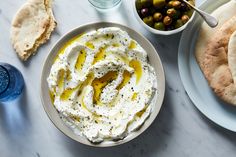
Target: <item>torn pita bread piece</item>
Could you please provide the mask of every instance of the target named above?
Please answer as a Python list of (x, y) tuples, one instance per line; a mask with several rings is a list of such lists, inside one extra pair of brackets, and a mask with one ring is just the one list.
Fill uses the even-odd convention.
[(38, 47), (44, 43), (49, 39), (52, 32), (56, 26), (56, 22), (52, 11), (52, 4), (51, 0), (28, 0), (19, 10), (16, 14), (12, 22), (11, 33), (11, 38), (12, 44), (18, 55), (23, 61), (26, 61), (31, 55), (35, 54)]
[[(230, 60), (231, 66), (235, 68), (236, 64), (231, 62), (235, 60), (235, 55), (236, 51), (235, 47), (236, 41), (235, 37), (233, 33), (235, 32), (236, 28), (236, 16), (233, 16), (233, 17), (223, 24), (214, 34), (208, 44), (204, 53), (204, 57), (203, 57), (201, 62), (203, 63), (202, 68), (202, 70), (209, 84), (218, 97), (219, 97), (223, 100), (233, 105), (236, 105), (236, 81), (234, 84), (234, 80), (232, 74), (232, 69), (233, 69), (234, 72), (234, 68), (231, 68), (230, 70), (229, 62)], [(228, 48), (228, 43), (230, 47)], [(228, 57), (228, 53), (229, 51), (229, 55)]]
[(235, 0), (231, 0), (218, 8), (210, 14), (219, 20), (217, 27), (213, 28), (209, 27), (204, 21), (203, 24), (201, 26), (196, 44), (195, 49), (195, 53), (196, 59), (201, 68), (202, 68), (203, 65), (204, 55), (206, 48), (207, 45), (214, 33), (227, 21), (236, 14), (236, 2)]
[[(232, 0), (217, 8), (211, 15), (215, 17), (219, 20), (219, 25), (215, 28), (210, 28), (204, 21), (201, 26), (195, 48), (195, 56), (197, 61), (209, 84), (218, 97), (228, 103), (236, 106), (236, 64), (235, 66), (236, 56), (235, 46), (236, 44), (236, 33), (234, 33), (236, 30), (236, 0)], [(224, 13), (227, 12), (227, 14)]]

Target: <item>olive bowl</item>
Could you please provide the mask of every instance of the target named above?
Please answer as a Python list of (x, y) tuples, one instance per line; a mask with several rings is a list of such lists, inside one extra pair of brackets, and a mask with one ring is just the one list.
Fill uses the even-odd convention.
[(155, 28), (150, 27), (150, 26), (143, 22), (143, 21), (139, 15), (136, 7), (136, 1), (138, 0), (132, 0), (132, 6), (134, 14), (138, 22), (147, 30), (155, 34), (160, 35), (171, 35), (176, 34), (182, 31), (191, 23), (192, 23), (193, 20), (195, 16), (195, 10), (193, 13), (190, 19), (182, 26), (173, 30), (164, 31), (155, 29)]
[[(143, 36), (129, 27), (115, 23), (107, 22), (99, 22), (97, 23), (86, 24), (72, 30), (67, 33), (57, 41), (50, 51), (44, 63), (42, 72), (41, 77), (41, 100), (45, 111), (49, 118), (56, 127), (64, 134), (70, 138), (76, 141), (89, 146), (96, 147), (109, 147), (118, 145), (123, 144), (135, 138), (141, 134), (150, 126), (157, 116), (159, 112), (163, 102), (165, 90), (165, 79), (164, 70), (159, 56), (157, 52), (150, 42)], [(47, 79), (50, 73), (50, 70), (53, 64), (53, 62), (61, 47), (68, 41), (78, 35), (84, 33), (101, 28), (105, 28), (106, 27), (117, 27), (127, 32), (131, 38), (135, 40), (145, 49), (148, 54), (149, 63), (153, 66), (157, 76), (157, 90), (154, 95), (153, 99), (151, 101), (152, 107), (152, 111), (148, 118), (141, 127), (137, 130), (127, 135), (124, 139), (116, 141), (106, 141), (96, 144), (90, 142), (84, 137), (77, 134), (61, 119), (59, 114), (54, 106), (51, 101)]]

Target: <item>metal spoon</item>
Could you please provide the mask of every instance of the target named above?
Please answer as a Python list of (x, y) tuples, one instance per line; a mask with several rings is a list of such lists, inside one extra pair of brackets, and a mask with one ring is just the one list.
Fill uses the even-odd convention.
[(197, 8), (191, 4), (187, 1), (185, 0), (181, 0), (186, 3), (191, 7), (197, 12), (199, 13), (204, 20), (209, 26), (213, 28), (217, 26), (218, 24), (218, 20), (214, 17), (207, 13)]

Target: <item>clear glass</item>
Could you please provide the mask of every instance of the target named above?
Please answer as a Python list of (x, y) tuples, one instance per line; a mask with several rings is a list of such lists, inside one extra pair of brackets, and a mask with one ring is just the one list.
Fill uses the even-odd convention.
[(0, 63), (0, 102), (4, 102), (16, 99), (22, 93), (24, 86), (24, 80), (22, 75), (18, 69), (11, 65), (6, 63)]
[(109, 9), (118, 5), (121, 1), (122, 0), (88, 0), (95, 8), (102, 9)]

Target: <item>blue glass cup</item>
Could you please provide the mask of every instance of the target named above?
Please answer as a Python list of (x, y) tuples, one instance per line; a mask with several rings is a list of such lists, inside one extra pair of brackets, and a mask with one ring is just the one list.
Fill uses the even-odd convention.
[(0, 102), (4, 102), (16, 99), (19, 95), (20, 96), (23, 90), (24, 86), (24, 80), (22, 75), (18, 69), (11, 65), (6, 63), (0, 63)]

